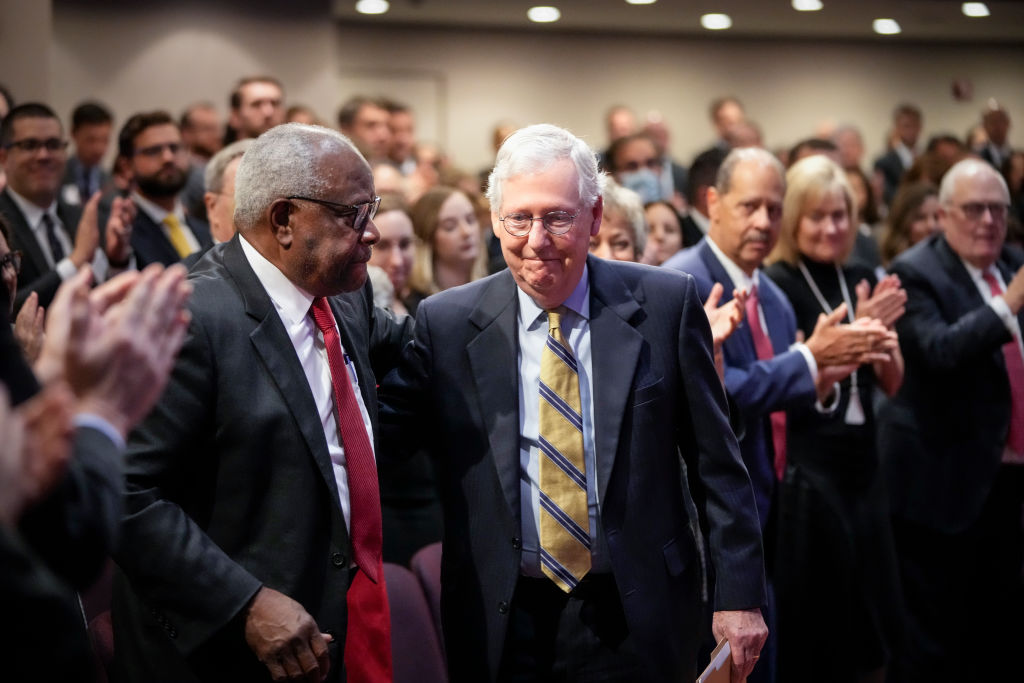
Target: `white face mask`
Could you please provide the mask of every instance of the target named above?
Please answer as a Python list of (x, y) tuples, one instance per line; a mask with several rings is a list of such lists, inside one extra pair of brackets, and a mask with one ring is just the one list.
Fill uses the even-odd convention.
[(661, 185), (659, 177), (652, 170), (645, 168), (620, 174), (620, 185), (637, 193), (644, 204), (663, 199)]

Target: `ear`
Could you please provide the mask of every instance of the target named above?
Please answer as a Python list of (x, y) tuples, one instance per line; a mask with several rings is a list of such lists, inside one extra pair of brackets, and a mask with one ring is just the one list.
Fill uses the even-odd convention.
[(713, 224), (718, 221), (718, 213), (720, 209), (720, 202), (721, 198), (717, 190), (714, 186), (709, 186), (706, 191), (706, 199), (709, 218)]
[(492, 230), (494, 237), (500, 241), (501, 237), (501, 233), (505, 231), (504, 230), (499, 219), (499, 215), (497, 211), (491, 211), (491, 222)]
[(271, 229), (275, 238), (281, 246), (286, 249), (290, 248), (293, 238), (293, 230), (290, 224), (290, 218), (292, 211), (293, 204), (287, 200), (279, 199), (274, 202), (269, 209), (269, 213)]
[(603, 197), (598, 197), (597, 201), (591, 211), (592, 220), (593, 220), (590, 230), (590, 236), (595, 236), (599, 233), (603, 216)]

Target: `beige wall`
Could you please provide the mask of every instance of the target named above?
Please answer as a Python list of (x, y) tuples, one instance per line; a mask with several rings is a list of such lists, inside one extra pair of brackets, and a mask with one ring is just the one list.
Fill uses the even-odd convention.
[[(342, 25), (326, 17), (326, 10), (290, 8), (286, 13), (266, 7), (244, 13), (239, 6), (118, 4), (119, 8), (57, 0), (54, 5), (50, 89), (52, 102), (64, 116), (78, 100), (92, 95), (114, 106), (120, 118), (141, 108), (164, 107), (177, 112), (190, 101), (207, 98), (226, 109), (226, 94), (239, 76), (256, 72), (272, 72), (286, 83), (289, 100), (307, 102), (332, 123), (340, 101), (357, 90), (400, 97), (419, 110), (421, 137), (441, 142), (461, 165), (472, 170), (490, 161), (490, 131), (496, 120), (509, 118), (521, 123), (548, 121), (568, 126), (601, 148), (604, 144), (602, 116), (607, 105), (622, 101), (641, 111), (661, 109), (674, 133), (673, 152), (684, 161), (709, 144), (712, 136), (706, 113), (707, 102), (717, 94), (737, 93), (763, 128), (768, 146), (788, 145), (809, 134), (823, 120), (855, 122), (864, 130), (870, 154), (880, 152), (892, 105), (906, 98), (925, 110), (925, 134), (946, 130), (962, 135), (989, 96), (1000, 98), (1020, 123), (1010, 136), (1019, 145), (1024, 138), (1024, 67), (1018, 47), (903, 45), (888, 42), (824, 43), (622, 36), (374, 27), (366, 23)], [(972, 79), (976, 101), (956, 104), (949, 95), (952, 78)]]

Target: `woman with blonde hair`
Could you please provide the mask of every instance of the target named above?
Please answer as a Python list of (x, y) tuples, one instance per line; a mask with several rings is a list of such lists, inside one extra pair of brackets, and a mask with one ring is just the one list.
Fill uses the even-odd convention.
[(411, 295), (405, 304), (413, 315), (420, 300), (427, 296), (452, 287), (468, 283), (487, 274), (487, 255), (475, 205), (468, 195), (453, 187), (437, 186), (424, 193), (411, 208), (410, 213), (418, 242), (410, 282)]
[[(900, 632), (900, 593), (886, 498), (876, 450), (872, 392), (876, 385), (891, 396), (902, 384), (903, 362), (897, 346), (871, 363), (851, 368), (828, 405), (787, 412), (787, 466), (780, 491), (776, 572), (779, 645), (779, 681), (882, 681), (895, 637)], [(795, 163), (787, 173), (781, 232), (765, 273), (784, 291), (794, 307), (798, 328), (809, 338), (821, 316), (845, 306), (851, 325), (864, 318), (881, 320), (890, 329), (903, 312), (907, 296), (895, 276), (886, 276), (877, 285), (872, 270), (860, 265), (844, 265), (854, 245), (857, 212), (853, 193), (842, 168), (825, 156), (812, 156)], [(828, 628), (819, 623), (823, 607), (828, 610)]]

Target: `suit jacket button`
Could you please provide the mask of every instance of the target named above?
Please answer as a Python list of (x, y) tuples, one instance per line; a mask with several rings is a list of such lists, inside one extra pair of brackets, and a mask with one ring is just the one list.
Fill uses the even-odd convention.
[(522, 546), (521, 539), (515, 535), (512, 539), (512, 546), (514, 550), (521, 550)]
[(342, 553), (338, 552), (334, 552), (331, 557), (332, 564), (336, 567), (342, 567), (346, 565), (346, 558)]
[(169, 634), (170, 638), (175, 639), (177, 635), (177, 632), (175, 628), (171, 627), (168, 631), (168, 636)]
[(508, 613), (509, 609), (509, 605), (507, 601), (500, 601), (498, 607), (498, 612), (503, 615)]

